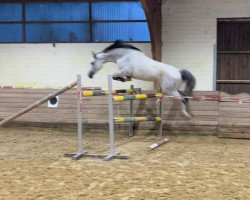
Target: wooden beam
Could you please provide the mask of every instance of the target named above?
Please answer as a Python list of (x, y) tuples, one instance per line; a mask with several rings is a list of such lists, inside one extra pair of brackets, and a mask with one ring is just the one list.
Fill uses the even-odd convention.
[(162, 35), (162, 20), (161, 5), (161, 1), (159, 0), (141, 0), (141, 2), (145, 12), (149, 27), (150, 34), (151, 40), (151, 46), (153, 59), (160, 61), (162, 60), (162, 43), (161, 39)]
[(216, 82), (218, 83), (227, 84), (250, 84), (250, 80), (217, 80)]

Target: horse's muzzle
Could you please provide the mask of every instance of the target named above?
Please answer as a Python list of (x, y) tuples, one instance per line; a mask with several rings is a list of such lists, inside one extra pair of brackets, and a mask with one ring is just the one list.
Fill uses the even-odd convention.
[(93, 78), (94, 72), (92, 71), (90, 71), (88, 75), (90, 77), (88, 78)]

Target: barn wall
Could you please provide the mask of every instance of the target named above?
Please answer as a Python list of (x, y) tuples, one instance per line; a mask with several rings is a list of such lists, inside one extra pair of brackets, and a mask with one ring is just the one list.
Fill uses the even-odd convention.
[[(217, 130), (218, 118), (218, 102), (216, 101), (207, 102), (203, 101), (190, 101), (190, 107), (195, 117), (191, 120), (187, 120), (183, 115), (181, 111), (182, 107), (179, 100), (164, 98), (163, 101), (163, 127), (165, 130), (194, 131), (198, 131), (213, 134), (215, 134)], [(72, 126), (76, 128), (77, 118), (76, 108), (77, 102), (77, 98), (76, 91), (73, 89), (60, 95), (59, 96), (59, 103), (57, 108), (48, 108), (48, 104), (46, 103), (18, 118), (10, 126), (14, 125), (18, 122), (22, 124), (24, 123), (28, 126), (36, 125), (41, 126), (44, 124), (47, 126), (58, 127), (58, 125), (62, 127)], [(55, 91), (50, 89), (0, 89), (0, 120), (1, 120), (19, 111), (40, 99)], [(95, 97), (84, 97), (82, 105), (83, 117), (83, 122), (85, 126), (99, 128), (104, 126), (108, 129), (108, 96), (97, 96)], [(148, 116), (157, 115), (159, 106), (155, 99), (147, 99), (149, 100), (134, 101), (134, 116)], [(122, 117), (129, 116), (129, 101), (122, 102), (116, 102), (114, 105), (114, 117)], [(142, 122), (135, 125), (135, 130), (156, 130), (157, 126), (154, 122)], [(200, 92), (195, 95), (218, 95), (218, 92)], [(123, 124), (122, 127), (129, 127)]]
[[(107, 75), (112, 73), (117, 69), (114, 64), (106, 64), (104, 68), (95, 77), (95, 79), (89, 79), (87, 75), (89, 64), (91, 61), (91, 51), (99, 52), (100, 51), (110, 44), (104, 43), (84, 43), (82, 44), (57, 44), (54, 48), (52, 44), (0, 44), (0, 86), (7, 85), (11, 85), (16, 87), (47, 88), (57, 88), (65, 86), (76, 79), (76, 74), (78, 73), (82, 74), (84, 86), (96, 86), (104, 88), (107, 88)], [(132, 84), (133, 84), (146, 89), (153, 89), (153, 84), (149, 82), (138, 81), (134, 81), (127, 84), (116, 82), (116, 88), (123, 88)], [(150, 43), (136, 43), (135, 45), (151, 57), (151, 48)]]
[(197, 78), (197, 90), (213, 90), (214, 70), (213, 64), (215, 57), (214, 59), (213, 47), (216, 42), (216, 28), (217, 18), (225, 18), (250, 17), (250, 0), (240, 0), (236, 1), (230, 0), (213, 0), (209, 1), (205, 0), (166, 0), (162, 7), (163, 23), (162, 39), (163, 43), (163, 61), (178, 67), (181, 68), (185, 68), (191, 70)]
[[(208, 92), (197, 91), (194, 96), (207, 97), (207, 100), (190, 100), (190, 108), (195, 116), (190, 120), (186, 119), (181, 112), (182, 107), (178, 99), (163, 98), (163, 106), (162, 113), (164, 134), (168, 134), (172, 131), (182, 131), (187, 132), (191, 131), (197, 133), (204, 134), (217, 134), (221, 137), (242, 138), (250, 138), (250, 94), (245, 94), (234, 96), (222, 93), (212, 91)], [(58, 107), (54, 108), (48, 108), (47, 102), (26, 114), (18, 118), (13, 122), (8, 126), (24, 125), (31, 126), (43, 126), (48, 127), (71, 128), (76, 129), (77, 125), (77, 112), (76, 114), (77, 97), (75, 88), (60, 95)], [(0, 120), (1, 120), (19, 111), (40, 99), (55, 91), (51, 89), (0, 89)], [(108, 130), (108, 96), (97, 96), (95, 97), (87, 97), (83, 98), (82, 107), (83, 119), (84, 127)], [(158, 112), (159, 106), (155, 99), (147, 99), (149, 100), (134, 101), (134, 108), (133, 110), (134, 116), (156, 116)], [(114, 103), (114, 117), (120, 117), (129, 116), (129, 101)], [(145, 130), (151, 133), (156, 133), (157, 125), (153, 122), (142, 122), (135, 124), (135, 130)], [(128, 125), (120, 124), (115, 127), (128, 131)], [(221, 101), (217, 101), (217, 97), (221, 97)], [(239, 99), (244, 103), (239, 103)], [(227, 102), (232, 100), (236, 102)]]

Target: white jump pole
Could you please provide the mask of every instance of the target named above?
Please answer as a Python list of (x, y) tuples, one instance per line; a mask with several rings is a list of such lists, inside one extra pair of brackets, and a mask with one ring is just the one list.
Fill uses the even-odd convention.
[(77, 122), (78, 140), (78, 151), (74, 153), (65, 153), (64, 156), (67, 157), (72, 157), (73, 160), (77, 160), (83, 157), (100, 157), (102, 158), (106, 156), (94, 154), (90, 154), (86, 151), (84, 151), (83, 140), (83, 131), (82, 114), (81, 103), (82, 105), (82, 94), (81, 79), (81, 75), (79, 74), (77, 74), (77, 90), (78, 94), (77, 99)]
[(77, 74), (77, 88), (78, 92), (77, 103), (77, 120), (78, 126), (77, 124), (78, 136), (78, 151), (75, 153), (68, 153), (64, 154), (66, 158), (67, 157), (72, 157), (73, 160), (77, 160), (86, 155), (87, 153), (88, 152), (84, 152), (83, 145), (83, 135), (82, 120), (81, 103), (82, 100), (81, 99), (80, 95), (82, 95), (81, 80), (81, 75), (79, 74)]
[(78, 124), (78, 145), (79, 151), (78, 149), (78, 154), (77, 154), (71, 158), (74, 159), (78, 159), (79, 156), (83, 156), (84, 152), (83, 145), (83, 134), (82, 119), (81, 102), (82, 101), (80, 95), (82, 95), (81, 80), (81, 75), (79, 74), (77, 74), (77, 87), (78, 93), (77, 108)]
[(112, 81), (113, 77), (110, 75), (108, 75), (108, 87), (109, 93), (108, 97), (109, 105), (109, 123), (110, 139), (110, 154), (111, 156), (115, 155), (115, 146), (114, 129), (114, 123), (113, 106), (113, 100), (112, 89), (113, 91), (112, 85)]
[(104, 160), (119, 159), (128, 159), (129, 157), (125, 155), (120, 155), (120, 153), (116, 152), (115, 149), (115, 137), (114, 122), (113, 105), (113, 98), (112, 89), (113, 91), (112, 83), (113, 77), (112, 75), (108, 75), (108, 87), (109, 93), (108, 97), (109, 107), (109, 128), (110, 146), (110, 155), (104, 158)]

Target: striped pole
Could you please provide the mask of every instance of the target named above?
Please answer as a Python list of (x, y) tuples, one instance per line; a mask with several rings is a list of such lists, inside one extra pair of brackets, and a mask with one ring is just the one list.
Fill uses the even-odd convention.
[(161, 120), (161, 118), (159, 117), (115, 117), (114, 120), (116, 123), (132, 122), (138, 122), (147, 121), (151, 121), (160, 122)]
[(142, 100), (150, 98), (159, 98), (163, 96), (163, 94), (161, 93), (156, 93), (154, 94), (141, 94), (131, 95), (117, 96), (113, 97), (113, 99), (115, 102), (119, 102), (129, 100)]
[[(87, 90), (83, 91), (82, 90), (82, 95), (86, 97), (89, 96), (104, 96), (109, 94), (109, 91), (101, 90), (95, 90), (97, 91), (91, 90), (89, 91)], [(127, 93), (140, 92), (141, 90), (140, 88), (136, 88), (132, 89), (133, 88), (129, 89), (126, 89), (114, 90), (113, 89), (112, 94), (116, 94)]]
[(168, 140), (170, 139), (166, 138), (153, 144), (149, 146), (149, 150), (152, 150), (170, 141)]

